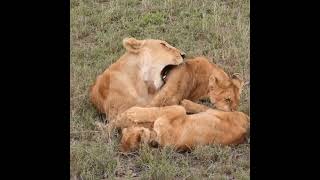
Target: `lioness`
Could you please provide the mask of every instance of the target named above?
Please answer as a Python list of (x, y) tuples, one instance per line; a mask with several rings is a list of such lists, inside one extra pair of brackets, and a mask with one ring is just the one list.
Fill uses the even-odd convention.
[(97, 78), (95, 82), (91, 87), (90, 92), (90, 98), (92, 102), (100, 112), (105, 113), (110, 120), (115, 119), (117, 115), (131, 107), (136, 106), (143, 106), (148, 104), (156, 91), (164, 84), (162, 76), (165, 72), (168, 65), (177, 65), (183, 62), (185, 55), (185, 53), (164, 41), (151, 39), (142, 40), (138, 40), (134, 38), (125, 38), (123, 41), (123, 46), (125, 47), (126, 51), (124, 55), (101, 74)]
[(172, 69), (164, 78), (165, 84), (155, 96), (148, 106), (155, 107), (173, 105), (177, 105), (181, 100), (186, 99), (193, 101), (196, 101), (203, 98), (209, 97), (212, 104), (214, 104), (215, 108), (226, 111), (233, 111), (237, 110), (240, 100), (240, 96), (244, 82), (237, 76), (235, 74), (230, 77), (219, 67), (215, 64), (210, 62), (206, 57), (198, 57), (193, 59), (187, 60), (182, 64)]
[[(151, 146), (160, 145), (160, 147), (167, 146), (172, 146), (179, 151), (191, 150), (194, 147), (198, 145), (217, 144), (221, 144), (225, 145), (242, 143), (245, 139), (246, 134), (249, 126), (249, 117), (245, 114), (241, 112), (229, 112), (211, 109), (208, 108), (202, 105), (196, 104), (185, 99), (181, 106), (176, 105), (163, 107), (153, 107), (149, 108), (141, 107), (133, 107), (127, 110), (127, 124), (133, 123), (127, 128), (122, 128), (122, 136), (120, 144), (120, 150), (126, 152), (135, 150), (143, 143), (151, 145)], [(133, 125), (141, 123), (151, 123), (154, 128), (147, 128)], [(190, 109), (198, 114), (187, 115), (185, 111)]]

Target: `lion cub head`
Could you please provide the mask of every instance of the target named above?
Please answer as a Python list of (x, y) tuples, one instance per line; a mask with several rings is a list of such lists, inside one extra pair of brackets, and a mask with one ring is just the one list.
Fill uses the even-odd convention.
[(161, 87), (164, 83), (164, 79), (168, 70), (168, 67), (171, 67), (173, 65), (178, 65), (183, 62), (183, 60), (185, 57), (185, 53), (169, 44), (165, 41), (161, 40), (150, 39), (142, 40), (138, 40), (134, 38), (125, 38), (123, 41), (123, 46), (126, 48), (127, 54), (138, 57), (139, 61), (138, 68), (140, 67), (141, 75), (148, 87), (149, 91), (153, 93)]
[(150, 130), (146, 128), (142, 127), (131, 127), (127, 128), (124, 128), (122, 131), (122, 135), (120, 143), (120, 151), (124, 152), (128, 152), (137, 150), (143, 142), (144, 145), (145, 144), (149, 144), (154, 141), (152, 140), (155, 138), (156, 134), (153, 130)]
[(235, 74), (230, 77), (232, 78), (224, 79), (218, 79), (220, 78), (213, 75), (210, 76), (209, 81), (209, 93), (208, 93), (211, 103), (214, 104), (215, 108), (225, 111), (236, 111), (238, 108), (240, 100), (240, 96), (244, 83), (239, 76)]

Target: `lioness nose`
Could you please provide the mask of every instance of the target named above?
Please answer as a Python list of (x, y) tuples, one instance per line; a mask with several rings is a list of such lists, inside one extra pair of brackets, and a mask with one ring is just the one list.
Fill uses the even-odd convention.
[(180, 54), (183, 59), (186, 57), (186, 54), (183, 52), (180, 53)]

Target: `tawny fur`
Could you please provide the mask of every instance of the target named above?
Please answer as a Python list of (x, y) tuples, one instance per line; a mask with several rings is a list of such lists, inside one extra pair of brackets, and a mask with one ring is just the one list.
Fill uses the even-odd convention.
[[(249, 126), (249, 117), (245, 114), (241, 112), (227, 112), (208, 108), (202, 105), (199, 105), (185, 99), (182, 103), (183, 106), (175, 105), (171, 106), (146, 108), (140, 107), (132, 107), (125, 112), (128, 116), (126, 125), (129, 127), (122, 130), (122, 136), (120, 144), (120, 150), (126, 152), (135, 150), (139, 147), (141, 143), (150, 144), (157, 144), (161, 147), (166, 146), (172, 146), (179, 151), (190, 150), (194, 147), (199, 145), (218, 144), (226, 145), (233, 144), (238, 144), (243, 142)], [(153, 123), (153, 128), (147, 128), (139, 126), (134, 126), (140, 123)], [(192, 110), (198, 114), (187, 115), (186, 111)]]
[[(181, 100), (186, 99), (193, 101), (196, 101), (202, 98), (209, 97), (214, 104), (216, 109), (227, 111), (233, 111), (237, 110), (239, 104), (241, 91), (244, 83), (236, 76), (229, 77), (222, 69), (204, 57), (197, 57), (186, 61), (173, 69), (172, 69), (167, 76), (165, 85), (157, 92), (151, 102), (145, 107), (160, 107), (179, 104)], [(124, 127), (129, 127), (128, 122), (125, 117), (130, 117), (130, 115), (124, 114), (119, 116), (108, 124), (108, 132), (115, 128)], [(152, 124), (144, 123), (138, 126), (152, 127)]]
[(144, 40), (139, 40), (132, 38), (127, 38), (123, 40), (123, 45), (126, 49), (125, 54), (118, 60), (104, 71), (101, 75), (99, 75), (90, 90), (90, 97), (91, 101), (99, 111), (107, 115), (108, 119), (113, 120), (124, 111), (133, 106), (144, 106), (148, 104), (153, 97), (155, 92), (159, 90), (164, 83), (160, 74), (163, 68), (168, 65), (176, 65), (182, 63), (184, 53), (180, 50), (168, 44), (166, 41), (150, 39)]

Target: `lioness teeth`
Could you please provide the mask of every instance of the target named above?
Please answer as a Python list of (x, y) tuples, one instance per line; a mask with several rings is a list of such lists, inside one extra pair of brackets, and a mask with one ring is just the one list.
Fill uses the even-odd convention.
[(162, 78), (164, 81), (166, 79), (166, 75), (165, 74)]

